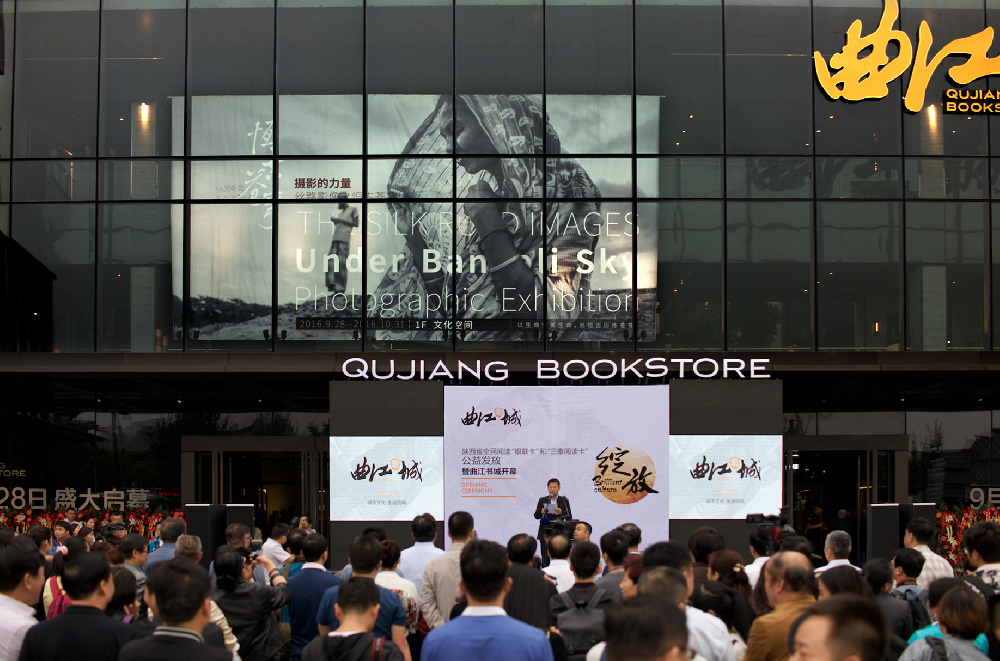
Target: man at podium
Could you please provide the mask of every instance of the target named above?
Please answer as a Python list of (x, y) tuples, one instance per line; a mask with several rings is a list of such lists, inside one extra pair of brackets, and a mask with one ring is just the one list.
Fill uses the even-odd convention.
[(569, 499), (559, 494), (561, 484), (557, 478), (553, 478), (548, 481), (547, 486), (549, 494), (540, 498), (534, 512), (534, 518), (540, 520), (536, 539), (540, 540), (540, 552), (543, 566), (548, 564), (547, 552), (544, 531), (551, 521), (572, 519), (572, 514)]

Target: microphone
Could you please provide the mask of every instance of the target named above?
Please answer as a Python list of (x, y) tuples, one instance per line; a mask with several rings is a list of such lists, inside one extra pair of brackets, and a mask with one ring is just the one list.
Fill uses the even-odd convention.
[(551, 523), (550, 519), (546, 517), (542, 517), (540, 520), (541, 525), (547, 525)]

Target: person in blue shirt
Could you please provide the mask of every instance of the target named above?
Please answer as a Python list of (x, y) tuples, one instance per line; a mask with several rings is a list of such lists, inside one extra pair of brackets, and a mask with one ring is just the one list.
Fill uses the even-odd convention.
[[(965, 587), (966, 583), (962, 579), (956, 578), (943, 578), (932, 582), (928, 592), (928, 600), (927, 605), (932, 617), (936, 620), (938, 607), (945, 594), (952, 589)], [(914, 632), (906, 642), (911, 645), (924, 638), (930, 637), (943, 638), (939, 623), (936, 621), (930, 625)], [(980, 633), (972, 642), (985, 654), (989, 654), (989, 643), (986, 635)]]
[[(375, 635), (384, 637), (390, 640), (402, 651), (406, 661), (412, 661), (405, 635), (405, 610), (397, 594), (385, 588), (379, 587), (381, 598), (379, 613), (374, 628)], [(349, 559), (353, 569), (352, 578), (358, 578), (374, 580), (382, 561), (382, 551), (379, 539), (371, 535), (361, 535), (349, 546)], [(334, 606), (338, 600), (338, 586), (334, 586), (324, 592), (316, 617), (319, 633), (324, 636), (339, 628), (340, 624), (335, 614)]]
[(292, 600), (286, 608), (291, 628), (290, 648), (289, 652), (291, 661), (296, 661), (302, 654), (303, 649), (310, 641), (318, 636), (317, 616), (320, 604), (326, 591), (341, 584), (341, 580), (327, 571), (325, 564), (328, 558), (328, 542), (324, 536), (317, 534), (310, 534), (296, 541), (305, 562), (299, 565), (300, 569), (287, 581)]
[(421, 655), (421, 661), (464, 661), (470, 659), (481, 661), (516, 659), (520, 661), (553, 661), (552, 648), (543, 631), (508, 616), (503, 608), (504, 598), (511, 588), (513, 582), (508, 576), (508, 561), (507, 550), (495, 542), (475, 540), (466, 544), (460, 555), (461, 590), (465, 594), (468, 605), (461, 615), (432, 630), (424, 640)]
[(163, 544), (152, 552), (147, 555), (143, 569), (148, 572), (149, 568), (158, 562), (173, 560), (177, 539), (186, 533), (186, 523), (181, 519), (172, 517), (164, 520), (160, 523), (160, 538)]

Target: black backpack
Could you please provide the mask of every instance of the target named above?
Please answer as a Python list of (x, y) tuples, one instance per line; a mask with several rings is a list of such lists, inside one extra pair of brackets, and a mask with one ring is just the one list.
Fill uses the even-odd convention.
[[(371, 643), (370, 647), (365, 647), (360, 657), (350, 658), (351, 661), (382, 661), (385, 641), (385, 637), (373, 636), (373, 634), (369, 633), (372, 637)], [(323, 646), (323, 650), (327, 659), (334, 659), (333, 652), (331, 649), (332, 641), (331, 637), (324, 637)], [(346, 660), (349, 657), (337, 657), (338, 661), (342, 659)]]
[(919, 593), (907, 590), (891, 590), (890, 595), (896, 598), (904, 601), (908, 604), (915, 631), (919, 630), (931, 625), (933, 622), (927, 607), (927, 591), (923, 590)]
[(585, 659), (588, 651), (595, 645), (604, 640), (604, 624), (605, 612), (597, 606), (606, 593), (605, 589), (598, 589), (588, 602), (574, 600), (565, 592), (557, 595), (568, 610), (556, 614), (556, 627), (563, 637), (570, 661), (581, 661)]

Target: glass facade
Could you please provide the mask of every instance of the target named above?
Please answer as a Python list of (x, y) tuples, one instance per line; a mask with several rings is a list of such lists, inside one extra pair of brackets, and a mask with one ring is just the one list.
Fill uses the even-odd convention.
[[(940, 107), (949, 59), (930, 76), (924, 108), (911, 113), (902, 106), (909, 73), (888, 83), (885, 97), (856, 103), (830, 99), (817, 80), (813, 52), (830, 61), (856, 18), (870, 34), (883, 14), (882, 0), (472, 0), (248, 0), (223, 5), (211, 0), (77, 0), (65, 3), (23, 0), (2, 2), (5, 35), (0, 92), (0, 227), (54, 276), (51, 350), (63, 352), (496, 350), (505, 351), (671, 350), (894, 351), (991, 350), (997, 341), (991, 322), (1000, 317), (993, 229), (1000, 221), (1000, 147), (992, 118), (948, 113)], [(1000, 16), (993, 0), (906, 3), (896, 24), (915, 46), (924, 20), (939, 45), (980, 31)], [(958, 89), (987, 90), (986, 78)]]

